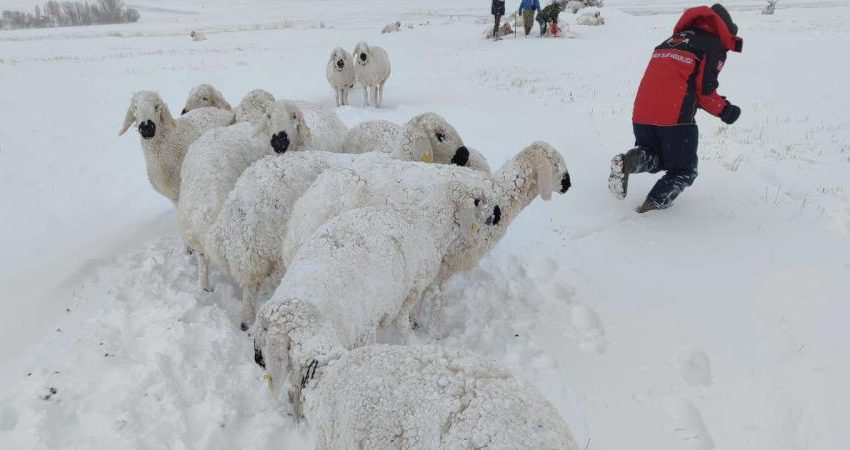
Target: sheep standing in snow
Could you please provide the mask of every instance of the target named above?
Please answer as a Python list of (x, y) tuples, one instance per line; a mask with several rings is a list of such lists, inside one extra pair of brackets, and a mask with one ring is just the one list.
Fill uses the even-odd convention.
[(332, 88), (335, 90), (336, 104), (338, 106), (348, 105), (348, 96), (350, 89), (355, 85), (355, 70), (351, 54), (344, 49), (337, 47), (332, 52), (326, 68), (326, 77)]
[(302, 372), (303, 387), (292, 392), (301, 396), (304, 416), (317, 432), (317, 449), (357, 448), (446, 449), (473, 448), (510, 449), (552, 449), (579, 450), (569, 427), (551, 404), (531, 386), (473, 352), (430, 346), (368, 345), (343, 354), (329, 346), (328, 351), (340, 356), (325, 366), (315, 362)]
[(384, 34), (394, 33), (400, 31), (402, 25), (400, 21), (396, 21), (387, 25), (382, 29), (381, 33)]
[(382, 102), (384, 86), (391, 73), (391, 66), (390, 61), (386, 52), (383, 48), (375, 46), (370, 46), (363, 42), (359, 42), (355, 47), (353, 54), (355, 62), (355, 72), (356, 82), (365, 88), (366, 106), (373, 105), (371, 106), (380, 107)]
[(577, 19), (577, 25), (593, 26), (597, 26), (602, 25), (605, 23), (604, 19), (599, 11), (581, 14)]
[(279, 101), (272, 104), (263, 125), (255, 130), (251, 124), (241, 123), (207, 132), (189, 147), (181, 172), (181, 187), (182, 197), (178, 207), (178, 217), (179, 227), (186, 243), (197, 252), (200, 288), (209, 291), (207, 259), (207, 233), (217, 219), (221, 207), (238, 178), (250, 164), (264, 156), (275, 153), (279, 154), (300, 146), (303, 139), (309, 133), (300, 110), (289, 102)]
[(193, 110), (205, 107), (212, 107), (232, 111), (231, 105), (226, 101), (220, 91), (208, 84), (201, 84), (192, 89), (189, 94), (185, 105), (181, 113), (181, 115)]
[(444, 164), (455, 164), (486, 172), (490, 171), (485, 157), (479, 153), (466, 147), (456, 130), (442, 117), (434, 113), (425, 113), (413, 118), (403, 127), (388, 121), (379, 120), (361, 123), (352, 128), (348, 133), (343, 144), (343, 152), (355, 154), (373, 151), (391, 153), (406, 145), (413, 147), (422, 145), (427, 148), (418, 152), (424, 155), (423, 161)]
[(132, 125), (137, 124), (145, 157), (149, 181), (154, 189), (177, 205), (180, 197), (180, 173), (187, 148), (207, 130), (228, 125), (232, 120), (232, 113), (214, 108), (202, 108), (175, 119), (171, 114), (167, 106), (156, 92), (140, 91), (133, 95), (119, 135), (123, 135)]

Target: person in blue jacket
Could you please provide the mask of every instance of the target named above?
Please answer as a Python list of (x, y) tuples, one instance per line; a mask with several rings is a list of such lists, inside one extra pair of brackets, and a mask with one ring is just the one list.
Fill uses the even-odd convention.
[(530, 33), (534, 23), (535, 13), (540, 11), (540, 7), (539, 0), (522, 0), (518, 11), (522, 16), (525, 33), (527, 37)]

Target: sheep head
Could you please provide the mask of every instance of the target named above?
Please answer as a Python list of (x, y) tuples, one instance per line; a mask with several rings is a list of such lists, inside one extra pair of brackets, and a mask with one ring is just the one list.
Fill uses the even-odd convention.
[(459, 230), (461, 238), (470, 243), (485, 227), (498, 225), (501, 221), (501, 208), (491, 196), (486, 194), (483, 188), (470, 187), (467, 182), (454, 181), (449, 184), (450, 199), (454, 204), (454, 217), (455, 223)]
[(413, 118), (405, 125), (404, 134), (413, 138), (413, 160), (418, 160), (443, 164), (453, 164), (461, 166), (467, 166), (469, 161), (469, 153), (457, 131), (442, 117), (434, 113), (424, 113)]
[(260, 310), (254, 343), (255, 352), (254, 357), (255, 362), (267, 371), (270, 386), (273, 390), (279, 387), (287, 389), (292, 403), (298, 405), (301, 390), (309, 385), (312, 380), (317, 377), (329, 362), (341, 356), (345, 351), (332, 327), (326, 322), (313, 304), (296, 298), (288, 298), (280, 301), (272, 300)]
[(274, 96), (270, 93), (262, 89), (255, 89), (246, 94), (234, 112), (236, 121), (243, 122), (249, 122), (257, 126), (266, 115), (266, 111), (275, 100)]
[(169, 110), (166, 104), (156, 92), (148, 91), (139, 91), (133, 95), (124, 120), (119, 136), (124, 134), (132, 125), (138, 124), (139, 133), (143, 139), (153, 139), (164, 130), (175, 127), (176, 123)]
[(350, 54), (344, 49), (340, 47), (337, 47), (332, 51), (329, 62), (335, 69), (335, 70), (340, 72), (344, 70), (348, 66), (352, 67), (352, 58)]
[(181, 115), (193, 110), (204, 107), (213, 107), (226, 110), (231, 111), (231, 106), (224, 98), (220, 91), (208, 84), (201, 84), (191, 90)]
[(270, 104), (267, 108), (255, 131), (255, 136), (269, 139), (270, 144), (276, 153), (283, 153), (289, 150), (299, 150), (310, 136), (310, 131), (305, 121), (303, 113), (300, 108), (290, 101), (280, 100)]
[(543, 200), (549, 201), (553, 192), (557, 191), (563, 194), (571, 187), (571, 180), (564, 160), (560, 153), (550, 145), (544, 142), (537, 141), (524, 149), (517, 158), (526, 158), (529, 163), (536, 180), (537, 192)]
[(360, 42), (356, 44), (353, 52), (353, 56), (355, 63), (360, 65), (364, 65), (368, 64), (371, 56), (371, 50), (368, 44), (364, 42)]

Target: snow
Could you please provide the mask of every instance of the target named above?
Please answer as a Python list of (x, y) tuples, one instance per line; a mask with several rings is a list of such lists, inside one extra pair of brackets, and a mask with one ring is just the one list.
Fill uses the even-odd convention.
[[(496, 167), (535, 139), (549, 141), (564, 154), (575, 186), (568, 193), (527, 207), (481, 266), (449, 282), (449, 321), (438, 344), (476, 351), (530, 383), (554, 404), (573, 429), (581, 446), (591, 449), (660, 448), (835, 449), (850, 443), (843, 407), (850, 402), (847, 319), (850, 282), (850, 123), (845, 86), (850, 66), (842, 56), (850, 43), (850, 9), (845, 2), (810, 0), (783, 1), (773, 16), (760, 15), (761, 0), (726, 1), (745, 39), (744, 53), (729, 55), (719, 91), (744, 109), (741, 119), (731, 127), (701, 113), (700, 176), (670, 210), (638, 216), (633, 211), (655, 179), (647, 175), (632, 177), (627, 200), (615, 201), (606, 190), (608, 159), (629, 147), (631, 102), (652, 47), (666, 37), (682, 8), (699, 2), (606, 0), (603, 27), (571, 26), (569, 39), (507, 38), (497, 43), (481, 39), (480, 32), (491, 20), (488, 5), (470, 1), (329, 0), (318, 5), (304, 1), (130, 1), (143, 15), (138, 24), (0, 32), (0, 254), (0, 448), (313, 448), (312, 431), (294, 423), (282, 398), (270, 393), (253, 361), (251, 338), (239, 331), (239, 291), (213, 271), (214, 294), (197, 293), (193, 260), (182, 252), (173, 206), (149, 187), (138, 137), (116, 136), (133, 91), (154, 89), (178, 112), (192, 86), (209, 82), (233, 101), (260, 86), (278, 97), (335, 105), (323, 72), (329, 50), (363, 40), (386, 48), (394, 65), (382, 109), (362, 107), (362, 91), (352, 92), (351, 106), (335, 109), (346, 126), (377, 118), (400, 123), (431, 110), (443, 116)], [(398, 19), (406, 25), (397, 33), (380, 35), (382, 26)], [(194, 29), (206, 32), (208, 40), (193, 43), (188, 34)]]

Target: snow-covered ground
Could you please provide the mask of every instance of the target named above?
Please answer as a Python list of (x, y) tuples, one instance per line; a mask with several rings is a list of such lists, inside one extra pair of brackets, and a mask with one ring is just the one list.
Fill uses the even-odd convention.
[[(232, 102), (259, 86), (277, 95), (334, 105), (323, 71), (330, 49), (363, 40), (385, 46), (394, 63), (382, 110), (363, 108), (360, 92), (352, 92), (352, 106), (336, 110), (347, 125), (378, 118), (401, 122), (425, 110), (441, 114), (496, 167), (533, 140), (547, 140), (564, 153), (575, 188), (547, 203), (538, 200), (518, 218), (504, 240), (478, 268), (451, 281), (449, 315), (442, 344), (469, 348), (489, 357), (531, 382), (555, 404), (587, 449), (843, 449), (850, 441), (844, 413), (850, 394), (850, 146), (846, 50), (850, 45), (850, 5), (836, 1), (788, 1), (772, 17), (758, 14), (759, 0), (728, 2), (745, 40), (744, 54), (731, 54), (721, 78), (721, 92), (743, 108), (742, 118), (731, 127), (701, 113), (700, 176), (670, 210), (639, 216), (633, 212), (655, 177), (635, 176), (627, 201), (613, 200), (606, 190), (608, 159), (631, 145), (631, 102), (652, 47), (666, 37), (682, 8), (697, 2), (607, 0), (604, 27), (571, 27), (568, 39), (508, 39), (495, 43), (480, 38), (490, 23), (488, 2), (438, 0), (426, 2), (390, 0), (264, 1), (143, 0), (129, 3), (143, 13), (140, 24), (0, 32), (0, 448), (311, 448), (310, 430), (293, 422), (285, 405), (270, 394), (254, 361), (250, 337), (239, 331), (238, 289), (214, 273), (215, 293), (196, 293), (192, 260), (182, 252), (172, 205), (149, 187), (137, 135), (117, 136), (132, 91), (154, 89), (178, 112), (190, 88), (205, 81), (218, 87)], [(404, 23), (402, 32), (382, 36), (381, 27), (397, 19)], [(207, 32), (208, 40), (194, 43), (187, 34), (194, 28)], [(30, 3), (0, 0), (0, 10)]]

